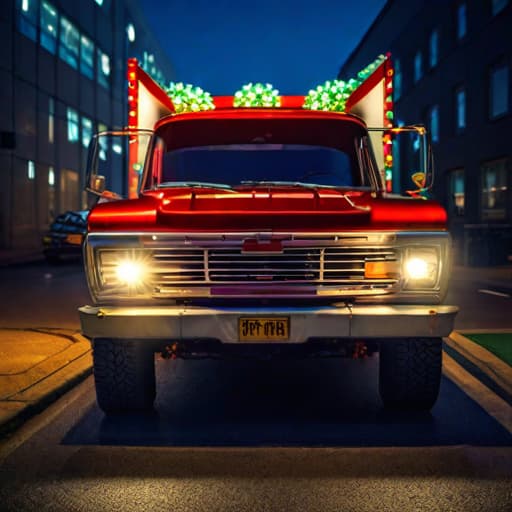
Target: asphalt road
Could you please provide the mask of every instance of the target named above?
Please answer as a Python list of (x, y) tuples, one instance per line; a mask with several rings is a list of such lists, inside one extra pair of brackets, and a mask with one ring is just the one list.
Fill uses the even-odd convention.
[[(1, 511), (216, 510), (337, 510), (458, 510), (505, 511), (512, 509), (512, 436), (453, 383), (443, 377), (440, 397), (431, 414), (407, 415), (383, 411), (377, 391), (378, 360), (378, 356), (363, 360), (320, 360), (280, 362), (172, 361), (157, 360), (158, 395), (153, 415), (106, 418), (96, 406), (91, 377), (0, 446), (0, 506)], [(52, 268), (42, 264), (0, 270), (0, 296), (4, 297), (0, 326), (54, 326), (78, 327), (75, 306), (89, 301), (79, 266), (65, 265)], [(492, 322), (499, 307), (505, 328), (510, 304), (506, 298), (475, 293), (471, 304), (472, 282), (458, 283), (450, 293), (463, 294), (462, 301), (482, 313), (482, 322)]]
[(381, 407), (377, 390), (377, 357), (364, 360), (329, 360), (278, 362), (157, 361), (158, 395), (154, 415), (106, 418), (95, 404), (92, 378), (87, 380), (10, 441), (19, 447), (10, 453), (0, 467), (0, 503), (5, 511), (48, 510), (56, 511), (101, 510), (323, 510), (471, 510), (506, 511), (512, 504), (512, 436), (451, 382), (443, 377), (440, 399), (430, 414), (408, 415), (385, 412)]

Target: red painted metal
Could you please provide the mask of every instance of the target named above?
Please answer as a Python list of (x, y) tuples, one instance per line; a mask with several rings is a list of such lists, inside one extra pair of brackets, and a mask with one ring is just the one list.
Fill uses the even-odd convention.
[(210, 231), (219, 232), (251, 230), (278, 231), (316, 231), (321, 232), (370, 230), (417, 230), (444, 229), (446, 225), (446, 211), (435, 201), (423, 201), (408, 199), (373, 198), (369, 192), (352, 192), (348, 193), (351, 202), (358, 206), (368, 207), (367, 211), (352, 207), (340, 191), (332, 189), (300, 190), (290, 187), (278, 187), (269, 191), (267, 187), (256, 187), (250, 191), (226, 192), (215, 189), (195, 191), (185, 188), (149, 192), (142, 195), (140, 199), (98, 204), (89, 215), (89, 231), (95, 232), (108, 230), (151, 232), (187, 232)]

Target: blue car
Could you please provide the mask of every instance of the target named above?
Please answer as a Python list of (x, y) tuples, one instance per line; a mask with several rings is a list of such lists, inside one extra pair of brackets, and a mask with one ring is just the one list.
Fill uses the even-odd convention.
[(51, 263), (57, 263), (65, 258), (81, 257), (82, 245), (87, 229), (87, 219), (89, 212), (87, 209), (80, 211), (68, 211), (57, 216), (50, 226), (50, 231), (43, 236), (43, 252), (47, 261)]

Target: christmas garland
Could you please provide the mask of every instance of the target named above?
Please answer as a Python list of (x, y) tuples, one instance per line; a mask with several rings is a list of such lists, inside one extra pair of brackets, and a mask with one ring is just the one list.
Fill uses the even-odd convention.
[(190, 84), (177, 83), (171, 82), (166, 91), (167, 94), (170, 98), (175, 108), (176, 113), (191, 112), (214, 109), (215, 107), (213, 100), (210, 94), (199, 87), (194, 87)]
[(257, 84), (248, 83), (241, 87), (242, 88), (235, 93), (233, 103), (234, 107), (280, 107), (280, 102), (279, 91), (270, 84), (255, 83)]

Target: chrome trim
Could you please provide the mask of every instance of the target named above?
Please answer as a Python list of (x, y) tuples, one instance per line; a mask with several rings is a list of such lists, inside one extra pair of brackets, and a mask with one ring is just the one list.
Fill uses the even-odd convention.
[(440, 337), (450, 335), (458, 308), (451, 306), (390, 306), (374, 305), (362, 306), (333, 305), (324, 307), (228, 308), (176, 307), (137, 307), (122, 308), (85, 306), (79, 309), (82, 333), (89, 338), (134, 338), (142, 341), (147, 340), (178, 341), (188, 339), (216, 339), (224, 343), (240, 343), (238, 336), (238, 319), (242, 316), (286, 316), (290, 318), (290, 341), (285, 343), (303, 343), (312, 338), (360, 338)]

